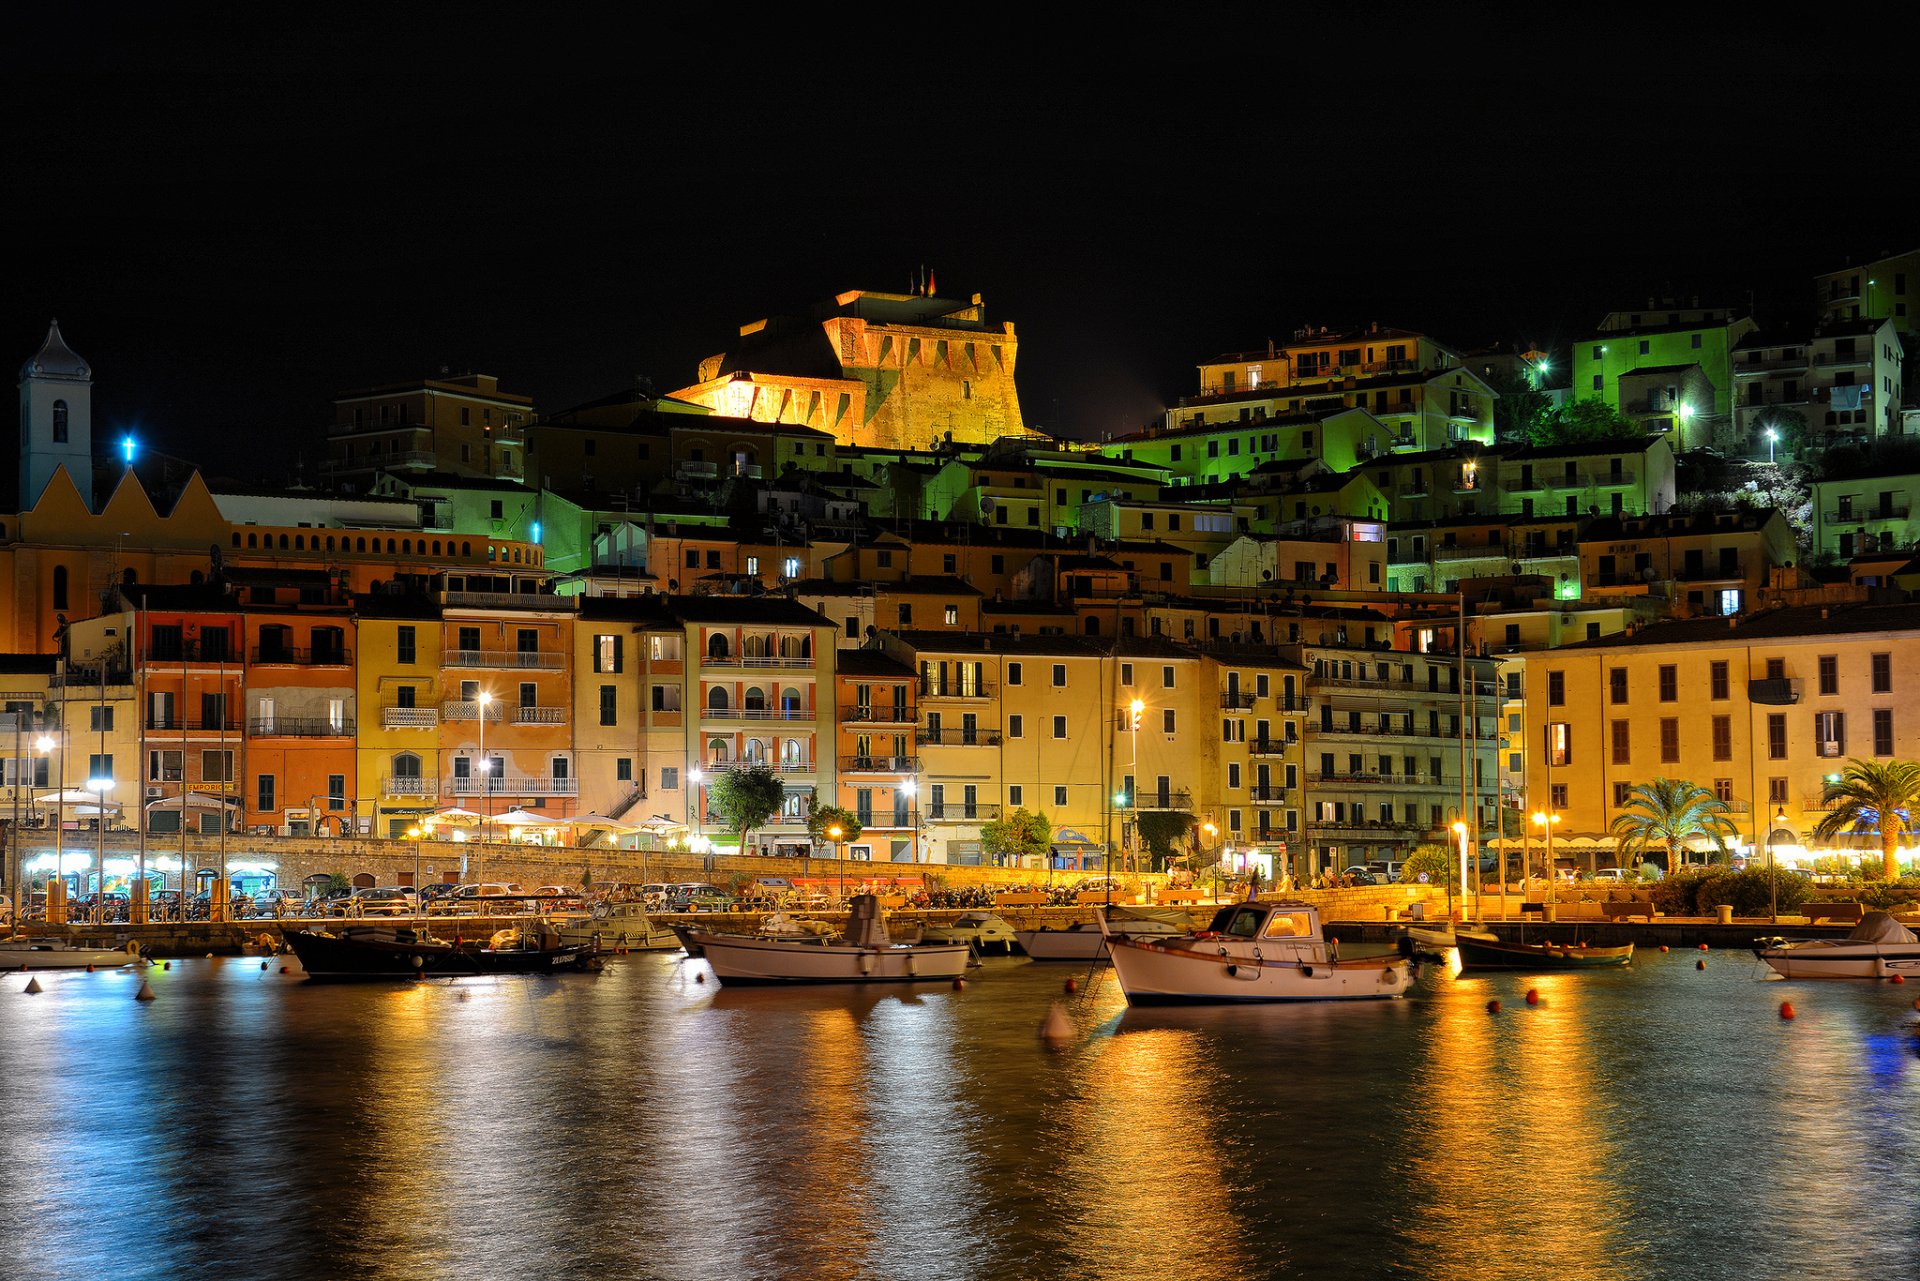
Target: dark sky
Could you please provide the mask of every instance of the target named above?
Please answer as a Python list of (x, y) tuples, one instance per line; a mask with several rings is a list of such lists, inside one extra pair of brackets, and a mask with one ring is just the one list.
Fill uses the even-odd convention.
[(649, 6), (602, 25), (534, 7), (494, 22), (463, 8), (357, 20), (332, 9), (207, 8), (63, 9), (62, 35), (41, 48), (16, 25), (9, 78), (5, 359), (29, 356), (52, 314), (96, 371), (96, 419), (225, 473), (269, 477), (318, 439), (332, 390), (449, 367), (487, 371), (553, 409), (650, 376), (661, 391), (685, 384), (742, 322), (855, 287), (898, 291), (924, 261), (947, 294), (978, 293), (1022, 335), (1020, 385), (1029, 422), (1079, 436), (1135, 427), (1192, 385), (1197, 360), (1311, 325), (1375, 321), (1427, 328), (1461, 346), (1505, 339), (1566, 345), (1610, 307), (1664, 288), (1757, 305), (1764, 322), (1796, 323), (1809, 306), (1809, 272), (1913, 243), (1913, 105), (1870, 85), (1903, 79), (1893, 60), (1875, 76), (1866, 45), (1799, 39), (1745, 18), (1661, 15), (1655, 30), (1622, 7), (1585, 20), (1461, 6), (1419, 20), (1376, 6), (1350, 21), (1300, 17), (1130, 28), (1128, 11), (939, 10), (939, 29), (910, 30), (893, 11), (805, 7), (792, 28), (766, 26), (747, 9), (708, 6), (691, 26)]

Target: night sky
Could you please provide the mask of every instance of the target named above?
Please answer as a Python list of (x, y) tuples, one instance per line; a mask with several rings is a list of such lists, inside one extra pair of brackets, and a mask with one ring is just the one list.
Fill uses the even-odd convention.
[(460, 9), (383, 20), (155, 5), (136, 13), (70, 8), (11, 35), (4, 351), (17, 368), (53, 316), (96, 371), (95, 420), (229, 475), (273, 477), (300, 451), (313, 458), (333, 390), (449, 369), (491, 372), (551, 410), (648, 378), (663, 392), (679, 386), (745, 322), (853, 287), (901, 291), (924, 262), (946, 295), (985, 294), (990, 318), (1018, 324), (1027, 421), (1078, 437), (1135, 428), (1193, 385), (1196, 361), (1315, 325), (1379, 322), (1429, 329), (1460, 347), (1510, 340), (1565, 346), (1609, 309), (1663, 290), (1756, 306), (1764, 324), (1796, 324), (1810, 311), (1810, 272), (1920, 242), (1913, 225), (1914, 101), (1865, 86), (1909, 79), (1867, 36), (1811, 41), (1744, 16), (1637, 19), (1624, 7), (1578, 23), (1518, 10), (1411, 19), (1377, 7), (1348, 24), (1303, 18), (1131, 31), (1122, 12), (1086, 10), (1062, 28), (1021, 9), (942, 10), (940, 29), (914, 30), (884, 11), (806, 7), (797, 27), (766, 27), (744, 9), (708, 8), (697, 25), (648, 8), (645, 23), (581, 24), (540, 8), (488, 23)]

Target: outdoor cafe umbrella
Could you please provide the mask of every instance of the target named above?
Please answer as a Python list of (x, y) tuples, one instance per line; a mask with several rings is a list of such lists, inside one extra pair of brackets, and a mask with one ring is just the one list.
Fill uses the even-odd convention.
[(101, 803), (101, 794), (90, 790), (69, 789), (44, 793), (34, 797), (33, 802), (34, 806), (87, 805), (96, 805)]
[(483, 821), (483, 815), (477, 812), (458, 807), (450, 807), (435, 812), (428, 816), (428, 821), (438, 824), (461, 825), (474, 825)]
[(568, 826), (568, 820), (552, 818), (520, 809), (512, 809), (488, 820), (491, 825), (510, 829), (516, 832), (531, 832), (550, 833), (556, 829)]
[(593, 833), (606, 832), (610, 839), (619, 835), (632, 833), (642, 830), (639, 826), (627, 823), (596, 813), (588, 813), (568, 821), (581, 836), (581, 844), (585, 845)]

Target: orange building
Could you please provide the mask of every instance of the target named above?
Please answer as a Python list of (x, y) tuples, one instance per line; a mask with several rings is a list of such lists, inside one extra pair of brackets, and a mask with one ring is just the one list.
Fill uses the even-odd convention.
[[(841, 650), (836, 656), (838, 771), (836, 804), (854, 813), (863, 831), (848, 847), (851, 857), (881, 861), (910, 862), (917, 861), (918, 742), (928, 731), (917, 729), (916, 672), (906, 664), (875, 649)], [(999, 730), (979, 732), (997, 743)], [(962, 729), (933, 732), (960, 735)]]

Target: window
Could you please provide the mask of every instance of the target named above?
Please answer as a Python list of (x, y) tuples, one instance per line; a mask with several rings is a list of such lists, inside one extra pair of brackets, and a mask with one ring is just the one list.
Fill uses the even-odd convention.
[(1570, 741), (1571, 737), (1571, 727), (1569, 723), (1561, 722), (1552, 722), (1547, 725), (1547, 752), (1549, 765), (1564, 766), (1571, 763)]
[(959, 610), (957, 605), (948, 604), (944, 609), (944, 621), (947, 626), (957, 626), (959, 622)]
[(1568, 806), (1568, 785), (1560, 783), (1551, 785), (1550, 794), (1550, 803), (1555, 810), (1565, 810)]
[(1837, 655), (1821, 655), (1817, 660), (1819, 694), (1823, 696), (1831, 696), (1838, 694)]
[(1565, 702), (1565, 673), (1560, 671), (1548, 671), (1548, 702), (1550, 706), (1563, 706)]
[(757, 576), (760, 572), (759, 567), (759, 557), (751, 555), (746, 558), (745, 574)]
[(1163, 709), (1163, 732), (1169, 735), (1176, 734), (1176, 713), (1174, 709)]
[(1710, 697), (1715, 700), (1725, 700), (1729, 698), (1729, 665), (1724, 659), (1710, 663)]
[(1873, 755), (1885, 757), (1893, 755), (1893, 713), (1891, 709), (1875, 709), (1872, 714), (1873, 734)]
[(53, 609), (69, 609), (69, 576), (67, 566), (58, 565), (53, 568), (52, 583)]
[(1770, 804), (1779, 805), (1784, 805), (1788, 799), (1787, 788), (1788, 780), (1783, 777), (1773, 777), (1768, 779), (1768, 798)]
[(605, 726), (613, 726), (617, 724), (617, 686), (603, 683), (600, 687), (600, 725)]
[(1163, 688), (1171, 689), (1175, 687), (1176, 682), (1175, 675), (1175, 669), (1172, 665), (1163, 666)]
[(1067, 736), (1067, 716), (1055, 716), (1052, 721), (1053, 733), (1053, 738), (1057, 740), (1064, 740)]
[(344, 774), (330, 774), (328, 778), (328, 808), (334, 812), (346, 809), (346, 779)]
[(1024, 734), (1024, 725), (1023, 716), (1018, 714), (1008, 716), (1008, 736), (1012, 738), (1021, 738)]
[(275, 776), (262, 774), (257, 777), (256, 808), (261, 811), (271, 811), (277, 808), (275, 801)]
[(1609, 672), (1610, 703), (1622, 706), (1628, 702), (1628, 674), (1625, 668), (1612, 668)]
[(1019, 785), (1010, 785), (1008, 789), (1008, 800), (1011, 805), (1017, 807), (1023, 804), (1023, 787)]
[(1121, 663), (1118, 683), (1121, 687), (1130, 688), (1134, 685), (1133, 668), (1132, 663)]
[(616, 758), (616, 781), (625, 782), (631, 782), (633, 778), (633, 765), (632, 758), (626, 757)]
[(1722, 715), (1712, 716), (1712, 759), (1716, 761), (1730, 761), (1732, 757), (1731, 728), (1731, 717)]
[(90, 719), (89, 729), (94, 732), (111, 732), (113, 728), (113, 708), (108, 705), (97, 705), (89, 707)]
[(1022, 664), (1018, 662), (1009, 662), (1006, 666), (1006, 684), (1010, 686), (1020, 686), (1022, 682)]
[(623, 637), (616, 634), (601, 634), (594, 637), (594, 672), (620, 674), (623, 666)]
[(1624, 782), (1615, 782), (1613, 786), (1613, 805), (1615, 809), (1623, 808), (1630, 800), (1632, 784)]
[(1768, 759), (1783, 760), (1787, 758), (1787, 737), (1786, 718), (1784, 714), (1768, 714)]
[(230, 782), (233, 778), (232, 770), (234, 753), (231, 751), (210, 750), (202, 752), (202, 780), (208, 782)]
[(69, 443), (69, 408), (65, 399), (56, 399), (52, 407), (52, 443)]
[(1061, 688), (1066, 687), (1066, 666), (1062, 664), (1052, 664), (1052, 687)]
[(1721, 802), (1731, 804), (1734, 800), (1732, 778), (1714, 778), (1712, 788), (1715, 798)]
[(797, 557), (787, 557), (783, 559), (782, 568), (783, 577), (790, 579), (799, 578), (801, 571), (801, 560)]
[(1872, 693), (1891, 693), (1891, 654), (1880, 653), (1871, 655)]
[(1670, 717), (1660, 719), (1660, 759), (1662, 763), (1674, 763), (1679, 761), (1679, 719)]
[(1067, 787), (1062, 785), (1056, 785), (1054, 789), (1054, 805), (1057, 807), (1065, 807), (1068, 803), (1067, 795), (1068, 791)]
[(677, 791), (680, 787), (680, 773), (678, 767), (667, 767), (663, 766), (660, 771), (660, 790), (665, 791)]
[(1674, 702), (1678, 700), (1677, 685), (1677, 667), (1673, 665), (1661, 665), (1658, 670), (1659, 702)]
[(1845, 755), (1845, 713), (1828, 711), (1816, 713), (1815, 723), (1816, 754), (1823, 757), (1841, 757)]
[(1613, 720), (1611, 724), (1611, 763), (1617, 765), (1630, 765), (1630, 723), (1625, 720)]

